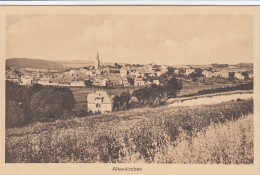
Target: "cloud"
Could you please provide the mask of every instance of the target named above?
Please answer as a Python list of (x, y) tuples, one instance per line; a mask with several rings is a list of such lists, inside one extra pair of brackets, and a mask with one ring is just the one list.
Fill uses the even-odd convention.
[(103, 61), (108, 61), (142, 63), (147, 63), (152, 61), (157, 63), (180, 64), (199, 64), (215, 62), (233, 61), (246, 62), (252, 60), (253, 54), (253, 49), (252, 18), (248, 16), (208, 16), (204, 15), (200, 16), (188, 16), (182, 15), (178, 16), (168, 15), (85, 15), (33, 15), (29, 16), (13, 15), (7, 18), (7, 57), (29, 57), (45, 59), (85, 59), (90, 60), (95, 58), (96, 51), (99, 51)]

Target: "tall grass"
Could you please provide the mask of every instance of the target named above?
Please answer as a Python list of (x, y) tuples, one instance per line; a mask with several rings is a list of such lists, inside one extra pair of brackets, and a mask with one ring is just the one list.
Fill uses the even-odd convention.
[[(191, 107), (165, 107), (137, 109), (104, 115), (100, 115), (88, 118), (77, 118), (64, 121), (61, 120), (50, 123), (40, 123), (28, 127), (9, 129), (6, 130), (6, 162), (83, 162), (92, 163), (96, 162), (125, 163), (143, 162), (150, 163), (223, 163), (227, 164), (236, 163), (253, 163), (252, 116), (240, 119), (241, 117), (253, 113), (253, 100), (246, 101), (232, 101), (219, 104)], [(228, 133), (233, 128), (232, 132)]]

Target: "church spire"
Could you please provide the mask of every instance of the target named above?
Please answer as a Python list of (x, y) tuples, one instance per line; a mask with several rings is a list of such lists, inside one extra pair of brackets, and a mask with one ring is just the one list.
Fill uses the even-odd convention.
[(100, 64), (99, 53), (97, 51), (97, 56), (95, 62), (95, 69), (100, 69)]
[(99, 60), (99, 54), (97, 50), (97, 55), (96, 59)]

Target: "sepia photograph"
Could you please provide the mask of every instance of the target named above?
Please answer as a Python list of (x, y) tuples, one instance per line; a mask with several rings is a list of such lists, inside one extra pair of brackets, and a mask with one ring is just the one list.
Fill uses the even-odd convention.
[(39, 7), (16, 7), (17, 13), (13, 11), (5, 15), (4, 41), (5, 45), (4, 66), (2, 73), (4, 92), (3, 104), (5, 108), (4, 133), (4, 164), (25, 163), (94, 163), (111, 165), (110, 172), (140, 172), (144, 171), (141, 165), (169, 164), (224, 165), (254, 165), (256, 152), (255, 143), (255, 113), (254, 102), (257, 91), (254, 87), (256, 60), (256, 24), (254, 15), (245, 12), (247, 7), (184, 7), (162, 6), (95, 6), (71, 7)]

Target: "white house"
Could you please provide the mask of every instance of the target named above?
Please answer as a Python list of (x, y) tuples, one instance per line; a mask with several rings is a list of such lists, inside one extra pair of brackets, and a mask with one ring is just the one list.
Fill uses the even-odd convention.
[(122, 77), (127, 76), (129, 74), (128, 70), (124, 67), (123, 66), (120, 70), (120, 73)]
[(94, 113), (100, 112), (103, 113), (111, 113), (112, 111), (112, 101), (106, 91), (100, 90), (89, 94), (87, 97), (87, 103), (88, 111), (92, 111)]
[(205, 70), (201, 73), (205, 76), (203, 77), (212, 78), (214, 76), (214, 75), (215, 74), (210, 71)]
[(98, 77), (100, 78), (96, 78), (94, 81), (93, 85), (96, 86), (107, 86), (109, 83), (109, 79), (108, 78), (104, 78)]
[(130, 85), (130, 84), (127, 78), (125, 77), (123, 77), (122, 80), (122, 85), (125, 86), (129, 87)]
[(134, 85), (137, 86), (144, 86), (145, 83), (142, 78), (136, 78), (134, 82)]
[(174, 72), (175, 74), (179, 74), (179, 69), (175, 69)]
[(28, 85), (32, 84), (32, 82), (33, 78), (28, 76), (21, 76), (21, 83), (19, 84), (24, 85)]
[(162, 73), (166, 73), (168, 70), (168, 66), (162, 65), (161, 67), (161, 71)]
[(159, 80), (153, 80), (153, 84), (160, 85), (160, 84)]
[(219, 71), (221, 72), (221, 76), (224, 78), (229, 78), (229, 71)]
[(244, 80), (245, 78), (241, 73), (237, 72), (235, 74), (235, 78), (239, 79), (240, 80)]
[(80, 80), (76, 81), (71, 81), (71, 86), (85, 87), (86, 85), (85, 86), (85, 81), (83, 80)]
[(49, 78), (42, 78), (38, 80), (37, 83), (43, 85), (50, 85), (50, 81)]
[(248, 74), (248, 78), (253, 79), (253, 75), (254, 74), (250, 73)]
[(190, 69), (186, 69), (185, 75), (189, 75), (194, 72), (195, 72), (195, 69), (194, 69), (188, 68)]

